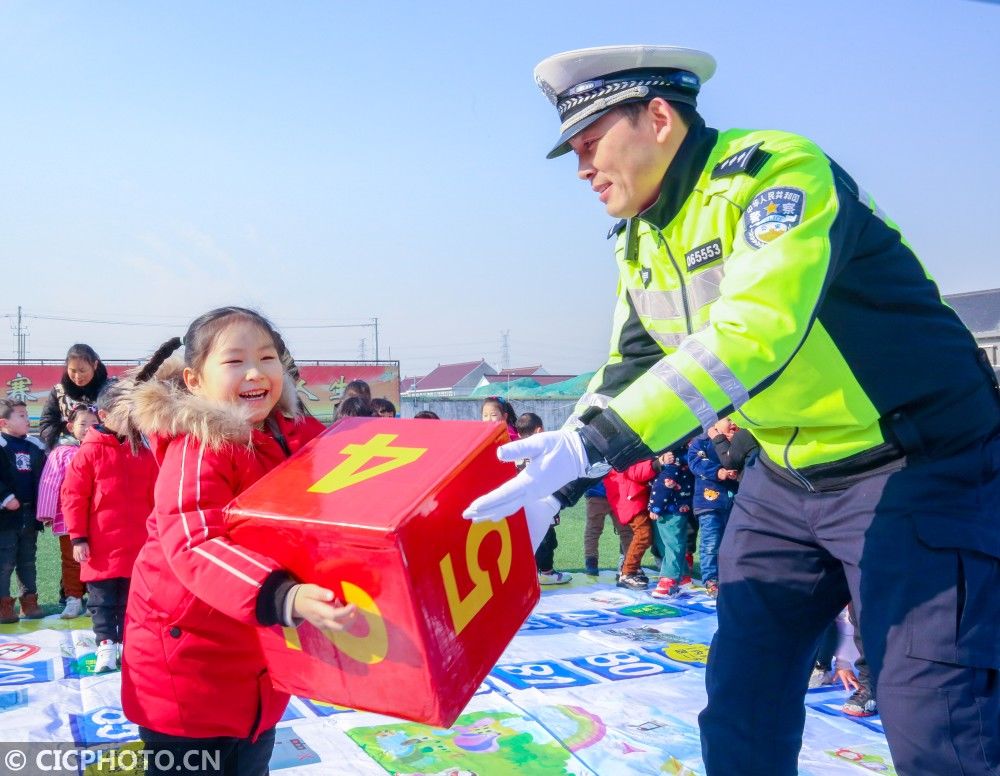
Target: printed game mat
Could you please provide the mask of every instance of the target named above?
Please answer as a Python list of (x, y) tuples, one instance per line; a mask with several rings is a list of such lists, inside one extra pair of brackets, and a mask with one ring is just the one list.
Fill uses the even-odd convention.
[[(271, 771), (286, 776), (339, 773), (456, 776), (590, 774), (601, 776), (649, 774), (703, 775), (696, 715), (705, 705), (704, 666), (716, 622), (713, 602), (700, 587), (688, 587), (679, 598), (662, 603), (642, 593), (618, 589), (606, 572), (599, 583), (579, 574), (570, 585), (544, 591), (541, 602), (453, 727), (439, 729), (296, 697), (279, 724)], [(141, 773), (124, 754), (138, 747), (138, 729), (121, 713), (119, 673), (93, 675), (95, 645), (88, 618), (62, 622), (54, 615), (41, 620), (0, 627), (0, 739), (7, 742), (61, 742), (85, 749), (118, 751), (115, 771)], [(837, 685), (809, 692), (800, 770), (804, 776), (864, 773), (895, 774), (878, 717), (857, 720), (838, 711), (847, 694)], [(82, 758), (78, 773), (109, 773)]]

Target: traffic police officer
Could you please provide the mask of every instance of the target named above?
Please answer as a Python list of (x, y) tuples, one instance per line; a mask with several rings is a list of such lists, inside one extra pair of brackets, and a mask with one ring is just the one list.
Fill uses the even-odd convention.
[(542, 520), (578, 495), (586, 478), (648, 458), (733, 413), (762, 445), (759, 460), (747, 470), (720, 552), (719, 622), (707, 669), (708, 704), (700, 717), (704, 758), (709, 775), (794, 774), (801, 742), (807, 681), (819, 633), (850, 598), (855, 602), (887, 739), (899, 774), (995, 774), (1000, 766), (1000, 400), (994, 374), (968, 331), (948, 306), (891, 219), (852, 178), (809, 139), (779, 131), (711, 130), (696, 112), (696, 94), (716, 69), (712, 56), (668, 46), (617, 46), (560, 53), (537, 65), (535, 79), (560, 113), (561, 134), (549, 157), (575, 151), (579, 175), (620, 222), (612, 231), (620, 277), (611, 353), (566, 427), (501, 447), (500, 458), (532, 461), (515, 479), (473, 503), (465, 513), (471, 520), (496, 520), (524, 507), (529, 521)]

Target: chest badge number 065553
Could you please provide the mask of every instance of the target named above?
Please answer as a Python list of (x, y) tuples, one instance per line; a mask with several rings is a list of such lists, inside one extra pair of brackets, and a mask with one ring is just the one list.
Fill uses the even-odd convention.
[(700, 245), (685, 253), (686, 266), (688, 270), (692, 270), (702, 265), (721, 259), (723, 255), (721, 240), (717, 238), (701, 245)]

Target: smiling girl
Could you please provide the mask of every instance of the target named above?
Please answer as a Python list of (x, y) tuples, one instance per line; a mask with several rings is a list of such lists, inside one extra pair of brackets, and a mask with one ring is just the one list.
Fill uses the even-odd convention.
[(331, 591), (311, 584), (299, 584), (273, 560), (230, 542), (224, 521), (224, 507), (237, 495), (323, 430), (321, 423), (300, 413), (294, 389), (282, 363), (292, 363), (281, 338), (270, 322), (254, 311), (229, 306), (206, 313), (191, 324), (183, 340), (184, 361), (166, 359), (182, 342), (176, 338), (163, 345), (126, 388), (130, 399), (121, 405), (129, 417), (116, 420), (134, 438), (145, 435), (160, 467), (146, 541), (135, 564), (126, 615), (122, 676), (122, 703), (129, 720), (138, 723), (145, 748), (182, 755), (187, 750), (211, 748), (223, 752), (223, 773), (265, 774), (274, 742), (274, 729), (290, 697), (272, 687), (256, 632), (259, 626), (292, 625), (305, 619), (322, 630), (340, 631), (354, 615), (354, 606), (338, 606)]

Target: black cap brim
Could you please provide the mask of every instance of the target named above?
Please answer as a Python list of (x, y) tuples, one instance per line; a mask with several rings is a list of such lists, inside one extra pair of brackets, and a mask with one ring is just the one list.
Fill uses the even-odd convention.
[(575, 123), (564, 131), (559, 138), (556, 144), (546, 157), (548, 159), (553, 159), (572, 151), (569, 141), (580, 132), (593, 124), (614, 108), (612, 107), (597, 112)]

